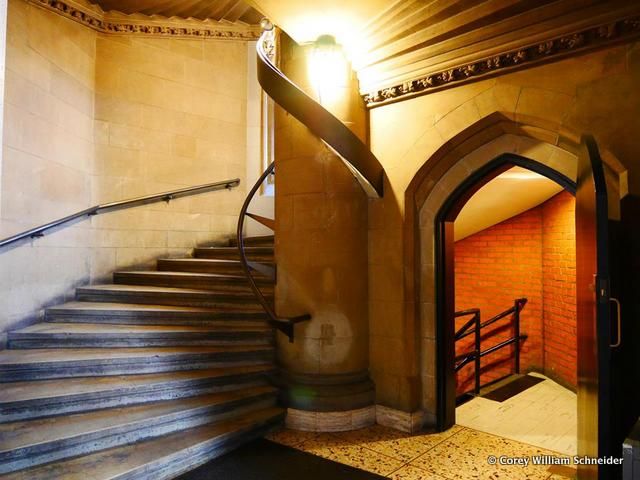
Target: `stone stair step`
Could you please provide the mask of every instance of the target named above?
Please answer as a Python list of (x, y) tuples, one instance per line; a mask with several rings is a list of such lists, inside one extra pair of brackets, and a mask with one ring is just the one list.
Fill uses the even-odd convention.
[[(158, 271), (167, 271), (207, 273), (213, 273), (239, 275), (243, 276), (243, 272), (241, 264), (239, 260), (232, 260), (201, 258), (179, 258), (175, 259), (158, 259)], [(272, 262), (263, 262), (272, 267), (276, 264)], [(259, 278), (260, 274), (256, 271), (253, 278)]]
[[(120, 284), (137, 285), (146, 285), (192, 289), (209, 290), (222, 293), (233, 291), (251, 293), (251, 290), (247, 278), (243, 275), (216, 274), (206, 273), (184, 272), (156, 271), (121, 271), (114, 273), (114, 283)], [(273, 292), (273, 282), (266, 278), (257, 278), (256, 281), (260, 286), (263, 292)]]
[(161, 287), (141, 285), (129, 285), (108, 284), (82, 287), (76, 288), (76, 299), (80, 301), (130, 303), (172, 305), (214, 307), (222, 310), (247, 311), (263, 311), (252, 292), (226, 292), (222, 293), (196, 289), (186, 289), (167, 287)]
[(0, 382), (6, 382), (87, 376), (119, 375), (124, 374), (155, 373), (179, 370), (212, 368), (217, 366), (250, 364), (272, 361), (274, 352), (272, 346), (241, 346), (231, 345), (222, 347), (174, 347), (152, 348), (114, 348), (108, 349), (96, 348), (53, 349), (8, 350), (0, 351)]
[(266, 363), (247, 366), (230, 366), (217, 368), (148, 374), (72, 378), (4, 383), (0, 395), (0, 422), (6, 422), (101, 409), (176, 399), (241, 388), (262, 386), (266, 385), (275, 371), (274, 364)]
[[(263, 236), (244, 237), (244, 244), (247, 246), (273, 246), (275, 239), (274, 235), (267, 235)], [(229, 246), (237, 246), (237, 239), (234, 237), (229, 240)]]
[(224, 325), (229, 323), (255, 326), (264, 325), (267, 318), (265, 312), (242, 312), (221, 310), (212, 308), (165, 305), (102, 302), (74, 301), (45, 309), (45, 321), (50, 322), (71, 322), (140, 325), (193, 325), (197, 326)]
[(0, 424), (0, 474), (11, 472), (38, 465), (153, 438), (158, 436), (223, 420), (255, 410), (275, 406), (277, 392), (276, 388), (264, 386), (149, 404), (102, 410), (78, 414)]
[(52, 480), (65, 480), (90, 478), (96, 480), (161, 480), (173, 478), (233, 449), (241, 444), (258, 437), (283, 422), (284, 409), (272, 407), (252, 412), (236, 418), (197, 427), (126, 446), (118, 447), (71, 459), (40, 466), (6, 475), (2, 480)]
[[(197, 258), (224, 259), (230, 259), (239, 260), (239, 253), (238, 248), (234, 246), (235, 247), (203, 247), (194, 249), (194, 257)], [(274, 251), (273, 247), (267, 246), (252, 246), (245, 249), (247, 256), (250, 260), (273, 262), (274, 255)]]
[(8, 332), (8, 349), (48, 348), (96, 348), (131, 347), (228, 345), (232, 344), (253, 345), (269, 345), (273, 343), (274, 335), (273, 330), (266, 325), (257, 327), (237, 325), (208, 326), (152, 325), (119, 325), (80, 323), (39, 323), (17, 330)]

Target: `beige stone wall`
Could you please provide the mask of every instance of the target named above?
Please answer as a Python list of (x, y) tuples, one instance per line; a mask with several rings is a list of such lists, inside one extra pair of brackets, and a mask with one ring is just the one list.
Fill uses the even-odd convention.
[(74, 286), (109, 279), (112, 270), (133, 267), (151, 267), (156, 257), (187, 254), (194, 245), (219, 241), (233, 234), (245, 187), (246, 138), (247, 42), (132, 37), (103, 35), (72, 21), (21, 0), (9, 0), (3, 154), (0, 179), (0, 237), (4, 237), (96, 204), (236, 177), (242, 180), (241, 187), (230, 192), (224, 191), (108, 214), (78, 223), (30, 243), (0, 253), (0, 330), (38, 317), (43, 307), (71, 297)]
[[(372, 375), (376, 384), (379, 403), (408, 411), (435, 402), (435, 348), (433, 324), (421, 323), (419, 318), (433, 316), (434, 308), (432, 301), (419, 303), (420, 298), (433, 298), (432, 239), (417, 232), (426, 231), (416, 211), (423, 205), (405, 205), (423, 192), (432, 189), (432, 205), (439, 205), (450, 192), (434, 183), (446, 171), (443, 166), (432, 170), (433, 181), (424, 181), (416, 194), (410, 181), (430, 161), (436, 162), (447, 156), (459, 158), (498, 136), (495, 125), (482, 130), (483, 120), (499, 114), (508, 133), (513, 133), (523, 140), (509, 143), (511, 151), (542, 158), (551, 165), (565, 165), (562, 155), (569, 155), (580, 134), (588, 132), (595, 135), (606, 161), (620, 178), (623, 193), (627, 172), (630, 191), (640, 192), (640, 148), (635, 140), (640, 132), (640, 94), (635, 86), (640, 80), (640, 44), (629, 44), (438, 92), (374, 109), (370, 112), (371, 148), (384, 165), (388, 178), (384, 199), (369, 201), (370, 358)], [(472, 158), (467, 165), (450, 175), (450, 185), (460, 181), (481, 164)], [(422, 222), (432, 221), (434, 212), (422, 211)], [(550, 147), (555, 145), (567, 153), (554, 154)], [(420, 249), (427, 249), (421, 262)], [(460, 147), (466, 135), (470, 140)]]
[[(257, 74), (257, 61), (256, 42), (247, 42), (247, 140), (246, 183), (245, 190), (250, 190), (256, 183), (268, 164), (274, 158), (273, 147), (273, 115), (275, 107), (273, 103), (263, 91), (258, 81)], [(265, 182), (253, 198), (249, 211), (267, 218), (275, 219), (275, 193), (274, 184)], [(249, 236), (274, 235), (274, 231), (257, 222), (247, 218), (245, 225), (245, 234)], [(263, 130), (263, 119), (265, 128)]]
[(194, 245), (226, 239), (233, 232), (245, 190), (246, 150), (246, 66), (247, 50), (246, 43), (183, 39), (124, 37), (99, 34), (97, 40), (95, 123), (96, 165), (93, 189), (93, 201), (98, 203), (239, 177), (242, 186), (229, 192), (217, 192), (176, 201), (168, 206), (162, 203), (94, 219), (98, 246), (104, 249), (100, 273), (108, 273), (114, 269), (134, 265), (144, 266), (158, 256), (187, 254)]
[[(94, 164), (93, 131), (96, 33), (82, 26), (19, 0), (9, 0), (8, 10), (3, 157), (1, 176), (1, 208), (0, 236), (6, 236), (87, 207), (91, 201), (91, 178)], [(88, 281), (92, 267), (90, 222), (83, 222), (37, 241), (0, 254), (0, 327), (6, 326), (33, 316), (44, 305), (69, 294), (75, 284)]]

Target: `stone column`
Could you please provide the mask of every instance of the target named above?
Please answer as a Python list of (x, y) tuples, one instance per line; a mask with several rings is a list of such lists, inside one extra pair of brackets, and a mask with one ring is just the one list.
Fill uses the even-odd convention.
[[(295, 326), (295, 340), (291, 344), (284, 336), (278, 335), (278, 359), (282, 371), (289, 411), (287, 423), (291, 428), (321, 431), (359, 428), (375, 422), (374, 389), (368, 373), (367, 196), (339, 157), (291, 115), (277, 106), (275, 117), (276, 196), (276, 257), (278, 272), (276, 291), (276, 310), (281, 317), (310, 313), (313, 319)], [(362, 138), (366, 136), (366, 111), (359, 95), (355, 76), (346, 63), (347, 75), (340, 86), (319, 96), (309, 74), (309, 63), (315, 47), (298, 45), (282, 33), (279, 48), (280, 69), (293, 81), (332, 112)]]

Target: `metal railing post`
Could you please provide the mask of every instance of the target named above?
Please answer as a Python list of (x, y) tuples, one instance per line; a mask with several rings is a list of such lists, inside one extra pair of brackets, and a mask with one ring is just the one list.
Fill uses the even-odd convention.
[(518, 298), (515, 301), (514, 321), (515, 355), (514, 361), (515, 363), (515, 373), (518, 374), (520, 373), (520, 303)]
[(481, 321), (480, 310), (475, 315), (475, 362), (474, 360), (475, 368), (475, 392), (478, 396), (480, 392), (480, 376), (481, 344), (480, 346), (481, 338)]

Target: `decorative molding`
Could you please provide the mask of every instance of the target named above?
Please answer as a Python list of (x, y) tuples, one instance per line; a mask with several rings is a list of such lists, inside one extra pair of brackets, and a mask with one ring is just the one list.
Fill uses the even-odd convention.
[(354, 430), (368, 427), (376, 423), (376, 405), (371, 405), (367, 407), (345, 411), (319, 412), (306, 411), (288, 408), (285, 423), (286, 427), (294, 430), (318, 432), (333, 432)]
[(436, 420), (435, 415), (431, 414), (422, 410), (418, 410), (413, 412), (406, 412), (381, 405), (376, 405), (376, 423), (380, 425), (396, 429), (408, 433), (415, 433), (424, 429), (425, 427), (430, 428), (436, 426)]
[(121, 35), (159, 36), (166, 37), (215, 39), (222, 40), (239, 40), (250, 41), (259, 39), (261, 31), (259, 26), (242, 25), (219, 22), (212, 20), (181, 19), (177, 17), (167, 18), (155, 15), (149, 16), (138, 14), (127, 15), (119, 12), (105, 12), (97, 5), (81, 0), (26, 0), (32, 4), (56, 13), (102, 33)]
[(578, 32), (557, 37), (525, 47), (509, 51), (424, 76), (418, 79), (405, 82), (399, 85), (384, 88), (362, 95), (366, 106), (370, 108), (456, 86), (465, 83), (523, 68), (560, 59), (573, 54), (631, 40), (640, 36), (640, 16), (634, 16), (586, 29)]
[(366, 407), (344, 411), (332, 411), (322, 412), (310, 411), (288, 408), (285, 423), (286, 427), (293, 430), (317, 432), (333, 432), (355, 430), (377, 424), (398, 430), (407, 433), (415, 433), (427, 428), (433, 428), (436, 424), (435, 416), (421, 410), (413, 412), (406, 412), (380, 405), (371, 405)]
[(281, 397), (284, 404), (296, 410), (310, 412), (339, 412), (350, 411), (371, 406), (375, 401), (375, 387), (369, 376), (368, 371), (363, 371), (340, 374), (304, 374), (288, 372), (283, 370), (280, 377)]

